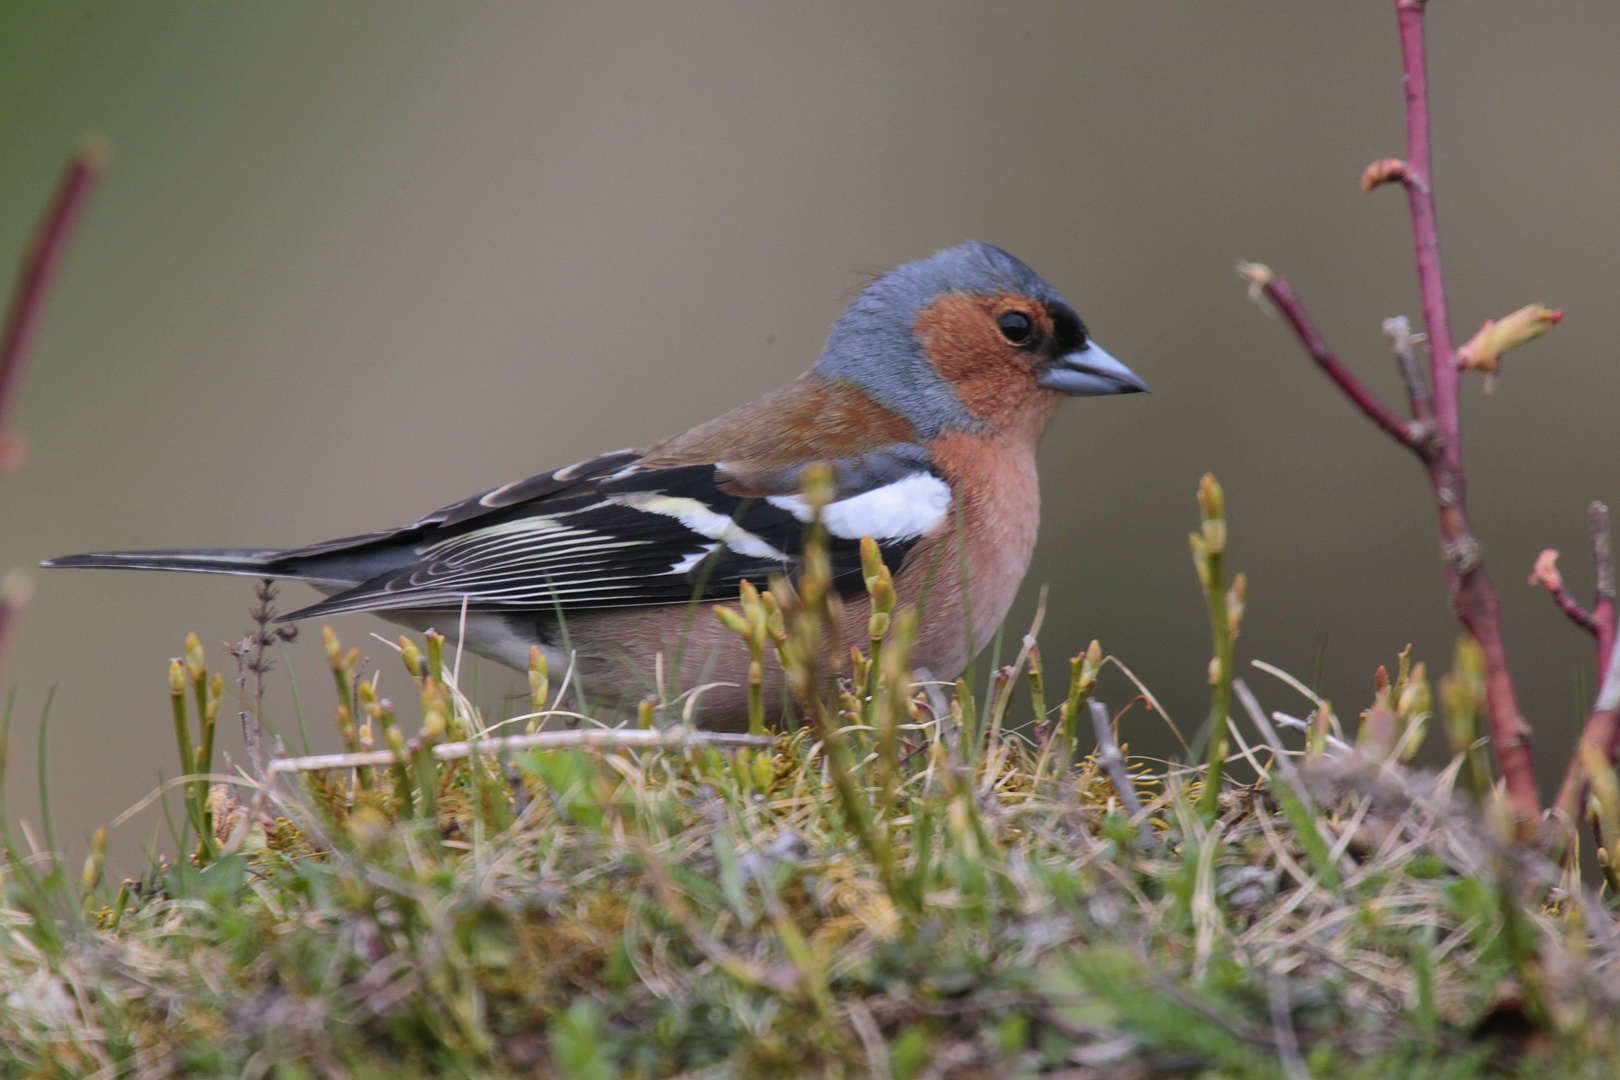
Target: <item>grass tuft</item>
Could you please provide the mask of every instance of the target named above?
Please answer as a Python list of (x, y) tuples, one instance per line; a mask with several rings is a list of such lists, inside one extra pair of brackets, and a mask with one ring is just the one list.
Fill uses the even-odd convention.
[[(107, 881), (106, 833), (98, 833), (77, 882), (22, 823), (3, 823), (7, 858), (0, 866), (0, 1075), (135, 1076), (976, 1077), (1423, 1077), (1608, 1075), (1620, 1041), (1620, 947), (1611, 892), (1590, 890), (1517, 842), (1474, 742), (1476, 660), (1467, 648), (1439, 685), (1457, 755), (1439, 774), (1407, 764), (1427, 727), (1430, 694), (1423, 669), (1403, 653), (1395, 681), (1383, 675), (1355, 746), (1325, 704), (1307, 696), (1308, 720), (1265, 711), (1230, 659), (1244, 596), (1203, 563), (1216, 643), (1209, 746), (1232, 748), (1217, 759), (1164, 764), (1127, 757), (1099, 698), (1107, 657), (1096, 643), (1070, 662), (1071, 682), (1049, 713), (1035, 635), (975, 700), (967, 686), (918, 685), (906, 664), (918, 622), (876, 564), (864, 568), (877, 608), (848, 669), (826, 662), (836, 596), (813, 544), (799, 578), (745, 591), (730, 624), (757, 659), (783, 662), (806, 724), (753, 746), (631, 726), (621, 738), (586, 723), (569, 746), (526, 746), (559, 708), (543, 663), (531, 667), (532, 712), (493, 730), (459, 686), (437, 635), (401, 642), (399, 671), (364, 674), (358, 653), (325, 634), (339, 733), (357, 760), (223, 777), (210, 773), (221, 685), (194, 638), (170, 670), (185, 812), (176, 860), (153, 858), (138, 878)], [(421, 718), (413, 737), (383, 692), (404, 678)], [(1220, 519), (1206, 485), (1203, 559), (1217, 554), (1207, 524)], [(1027, 676), (1032, 717), (1011, 699)], [(1281, 681), (1260, 688), (1297, 700)]]

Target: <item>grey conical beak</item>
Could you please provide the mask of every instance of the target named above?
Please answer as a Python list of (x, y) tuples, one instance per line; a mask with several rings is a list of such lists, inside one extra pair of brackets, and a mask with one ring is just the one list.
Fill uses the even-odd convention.
[(1095, 396), (1147, 392), (1149, 387), (1134, 373), (1093, 342), (1083, 349), (1057, 357), (1036, 380), (1040, 386), (1060, 391), (1071, 396)]

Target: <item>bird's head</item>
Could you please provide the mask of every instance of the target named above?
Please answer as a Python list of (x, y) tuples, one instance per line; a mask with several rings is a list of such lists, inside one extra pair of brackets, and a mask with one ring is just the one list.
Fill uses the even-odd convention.
[(1024, 263), (993, 245), (968, 242), (898, 268), (867, 287), (839, 319), (814, 370), (825, 377), (857, 387), (878, 403), (908, 419), (925, 440), (952, 429), (1002, 428), (1033, 418), (1041, 425), (1062, 396), (1096, 396), (1146, 391), (1143, 380), (1088, 339), (1085, 327), (1066, 301)]

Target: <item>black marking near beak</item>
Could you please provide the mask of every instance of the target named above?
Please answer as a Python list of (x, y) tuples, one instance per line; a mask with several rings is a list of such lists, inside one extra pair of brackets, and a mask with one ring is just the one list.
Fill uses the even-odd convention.
[(1060, 391), (1071, 396), (1099, 396), (1143, 392), (1148, 392), (1148, 387), (1137, 375), (1093, 342), (1082, 349), (1061, 356), (1052, 361), (1038, 377), (1038, 385)]

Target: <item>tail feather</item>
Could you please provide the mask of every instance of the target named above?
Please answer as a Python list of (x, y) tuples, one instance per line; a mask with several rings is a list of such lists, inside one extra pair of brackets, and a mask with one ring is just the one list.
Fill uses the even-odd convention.
[(108, 568), (177, 571), (272, 577), (300, 576), (296, 572), (289, 574), (284, 567), (279, 573), (273, 566), (282, 552), (272, 549), (214, 549), (205, 550), (98, 552), (66, 556), (44, 561), (41, 566), (51, 568)]
[(394, 545), (308, 556), (279, 549), (222, 549), (98, 552), (59, 557), (40, 564), (48, 568), (103, 568), (195, 572), (293, 580), (307, 583), (329, 593), (354, 586), (377, 574), (395, 568), (415, 557), (415, 552), (407, 546)]

